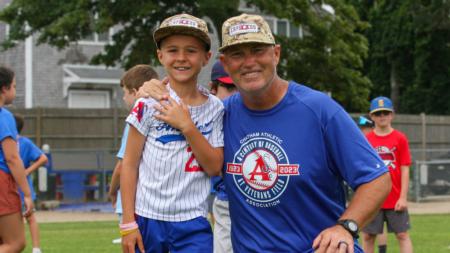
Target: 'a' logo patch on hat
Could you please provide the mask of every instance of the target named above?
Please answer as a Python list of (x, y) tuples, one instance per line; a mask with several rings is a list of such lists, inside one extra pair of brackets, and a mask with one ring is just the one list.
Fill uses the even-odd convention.
[(379, 100), (378, 101), (378, 106), (380, 107), (384, 107), (384, 101), (385, 100), (381, 99)]

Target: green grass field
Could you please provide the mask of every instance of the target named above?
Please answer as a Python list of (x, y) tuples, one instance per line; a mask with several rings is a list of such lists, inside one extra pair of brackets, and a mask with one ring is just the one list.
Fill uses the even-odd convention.
[[(40, 224), (41, 238), (41, 242), (43, 253), (82, 253), (87, 252), (91, 253), (114, 252), (121, 252), (120, 244), (112, 244), (112, 240), (119, 237), (117, 222), (112, 221), (110, 222), (78, 222), (56, 223), (46, 223)], [(446, 215), (412, 215), (411, 220), (412, 226), (411, 235), (413, 242), (415, 253), (450, 253), (450, 214)], [(388, 253), (399, 252), (397, 243), (393, 235), (389, 234)], [(27, 229), (27, 247), (25, 252), (31, 252), (31, 240)]]

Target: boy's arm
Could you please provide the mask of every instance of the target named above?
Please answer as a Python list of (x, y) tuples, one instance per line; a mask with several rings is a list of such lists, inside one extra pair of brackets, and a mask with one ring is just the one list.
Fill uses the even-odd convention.
[(29, 175), (40, 167), (44, 165), (48, 162), (48, 159), (46, 155), (45, 154), (41, 154), (38, 159), (33, 162), (25, 171), (27, 177)]
[(108, 194), (110, 198), (113, 205), (115, 205), (117, 197), (117, 192), (119, 188), (120, 182), (120, 173), (122, 165), (122, 161), (120, 158), (117, 162), (112, 175), (111, 179), (110, 188)]
[(409, 185), (409, 166), (401, 166), (401, 188), (399, 200), (397, 202), (395, 206), (395, 211), (402, 211), (407, 209), (407, 200)]
[(120, 182), (122, 198), (123, 214), (123, 223), (127, 223), (132, 222), (136, 219), (134, 218), (135, 208), (135, 198), (138, 174), (138, 170), (139, 164), (144, 146), (146, 137), (141, 134), (134, 126), (130, 126), (127, 142), (125, 154), (124, 158), (122, 162), (122, 166), (120, 178)]
[(24, 201), (26, 209), (24, 216), (29, 216), (33, 209), (33, 203), (31, 197), (31, 193), (26, 177), (24, 166), (19, 154), (17, 147), (17, 142), (10, 138), (6, 138), (1, 141), (1, 143), (6, 162), (9, 168), (14, 179), (21, 189), (24, 194)]
[(193, 124), (191, 126), (181, 130), (187, 141), (188, 142), (197, 161), (202, 167), (206, 173), (210, 176), (216, 176), (220, 175), (221, 170), (223, 163), (224, 158), (223, 155), (223, 148), (214, 148)]
[(223, 155), (223, 148), (214, 148), (200, 132), (192, 121), (187, 105), (182, 102), (180, 104), (170, 97), (169, 97), (167, 102), (163, 102), (155, 107), (160, 113), (155, 115), (155, 119), (161, 120), (178, 129), (185, 137), (187, 142), (188, 142), (197, 161), (208, 175), (213, 176), (219, 175), (222, 167), (224, 158)]

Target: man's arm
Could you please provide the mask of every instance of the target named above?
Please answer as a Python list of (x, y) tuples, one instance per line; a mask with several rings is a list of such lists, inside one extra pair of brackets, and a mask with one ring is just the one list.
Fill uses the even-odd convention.
[[(339, 219), (339, 220), (348, 219), (354, 220), (358, 225), (359, 229), (363, 227), (375, 216), (391, 189), (391, 178), (388, 172), (370, 182), (359, 186), (354, 195), (348, 207)], [(322, 231), (315, 239), (313, 243), (313, 247), (316, 253), (334, 252), (338, 252), (339, 248), (343, 243), (339, 242), (344, 242), (348, 247), (347, 252), (353, 253), (354, 251), (353, 239), (350, 233), (340, 225), (335, 225)]]
[(409, 166), (401, 166), (401, 190), (399, 199), (396, 204), (395, 207), (395, 211), (402, 211), (407, 209), (407, 198), (409, 186)]
[(25, 173), (26, 171), (26, 176), (30, 175), (32, 173), (40, 167), (44, 165), (48, 162), (48, 159), (46, 155), (45, 154), (41, 154), (38, 159), (33, 162), (27, 169), (26, 167)]
[(169, 77), (165, 77), (164, 79), (160, 81), (156, 79), (153, 79), (144, 83), (139, 89), (137, 95), (139, 98), (146, 97), (150, 97), (156, 100), (157, 101), (163, 100), (167, 100), (169, 96), (169, 93), (166, 85), (167, 85), (169, 81)]

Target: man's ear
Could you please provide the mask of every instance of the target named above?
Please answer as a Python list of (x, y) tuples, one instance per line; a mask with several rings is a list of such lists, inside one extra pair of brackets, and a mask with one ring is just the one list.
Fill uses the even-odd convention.
[(224, 68), (225, 72), (229, 73), (227, 67), (227, 65), (225, 63), (225, 55), (221, 53), (219, 56), (219, 59), (222, 64), (223, 68)]
[(281, 55), (281, 45), (277, 44), (274, 47), (274, 52), (276, 59), (276, 64), (278, 65)]

